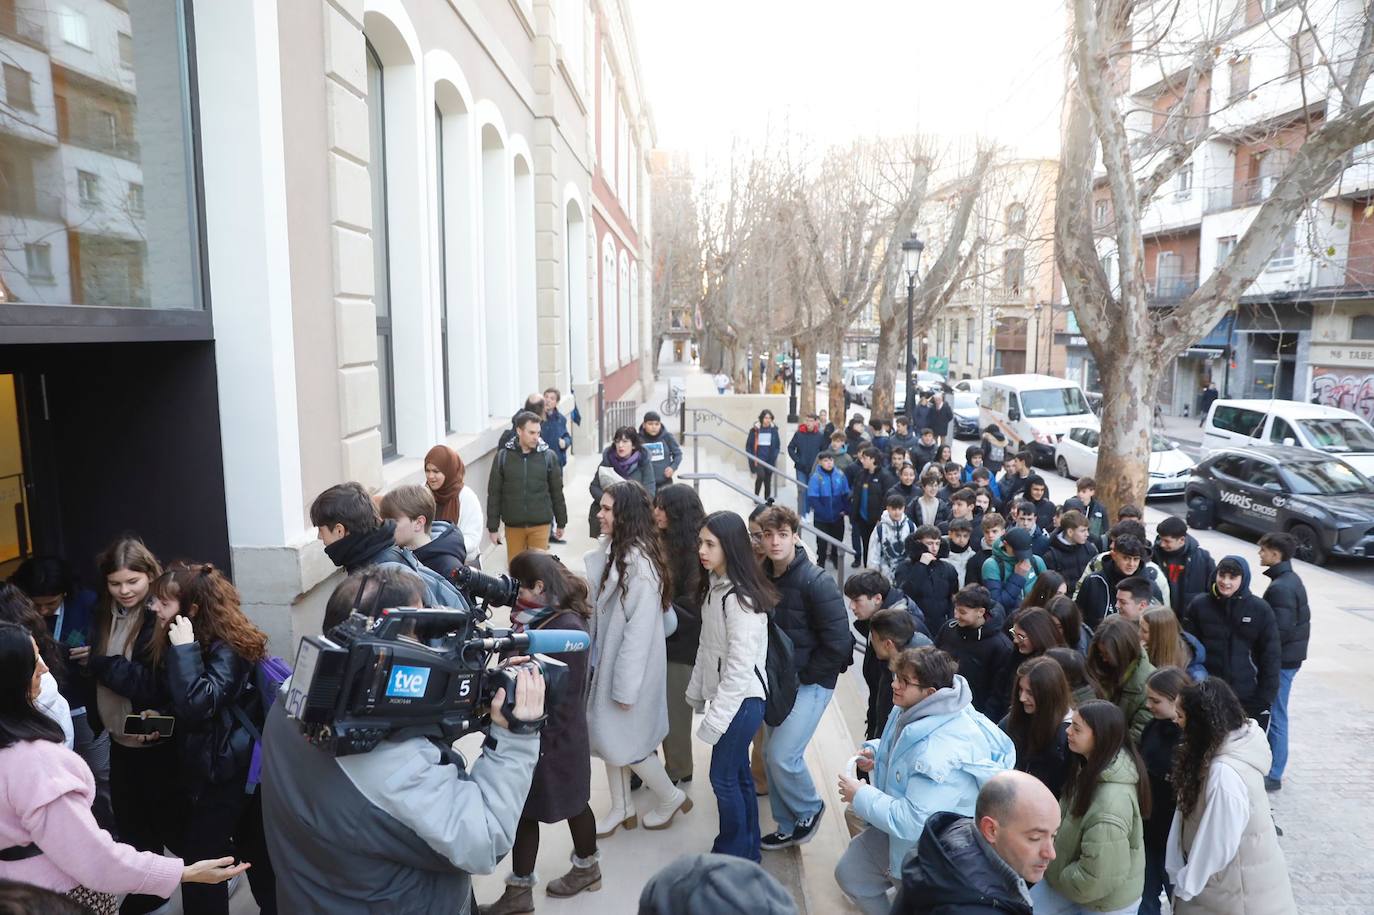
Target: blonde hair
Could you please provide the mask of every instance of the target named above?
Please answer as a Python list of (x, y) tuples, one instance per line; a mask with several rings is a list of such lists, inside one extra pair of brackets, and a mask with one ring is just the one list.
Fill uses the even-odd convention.
[(1176, 667), (1186, 670), (1191, 659), (1191, 653), (1185, 646), (1177, 616), (1172, 609), (1165, 607), (1156, 607), (1145, 611), (1142, 618), (1145, 623), (1149, 634), (1148, 639), (1147, 654), (1152, 665), (1157, 668)]
[(394, 519), (401, 517), (412, 520), (421, 517), (425, 518), (425, 531), (428, 533), (434, 520), (437, 504), (432, 491), (427, 486), (412, 484), (397, 487), (384, 494), (381, 499), (379, 511), (382, 519)]

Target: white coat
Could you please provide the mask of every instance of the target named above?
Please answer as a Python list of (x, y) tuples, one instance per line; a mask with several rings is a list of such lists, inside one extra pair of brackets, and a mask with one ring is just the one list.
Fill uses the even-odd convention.
[(765, 698), (764, 681), (767, 659), (767, 614), (755, 612), (738, 598), (730, 579), (713, 572), (710, 577), (710, 587), (702, 609), (702, 625), (697, 656), (686, 693), (687, 702), (700, 712), (709, 700), (710, 705), (697, 732), (699, 737), (708, 744), (715, 745), (732, 723), (744, 700), (751, 698)]

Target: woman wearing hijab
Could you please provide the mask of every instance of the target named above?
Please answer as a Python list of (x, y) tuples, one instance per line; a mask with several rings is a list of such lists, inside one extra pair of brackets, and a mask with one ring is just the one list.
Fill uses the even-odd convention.
[(433, 494), (436, 505), (435, 517), (430, 521), (456, 525), (463, 538), (469, 565), (478, 565), (479, 561), (484, 518), (480, 498), (471, 488), (465, 486), (465, 465), (458, 453), (447, 445), (437, 444), (426, 453), (424, 467), (426, 484)]

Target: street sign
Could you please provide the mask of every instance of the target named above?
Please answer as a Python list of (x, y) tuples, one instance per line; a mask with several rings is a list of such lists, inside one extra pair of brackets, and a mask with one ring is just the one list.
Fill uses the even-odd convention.
[(938, 373), (947, 376), (949, 368), (947, 357), (940, 357), (932, 356), (927, 358), (927, 371)]

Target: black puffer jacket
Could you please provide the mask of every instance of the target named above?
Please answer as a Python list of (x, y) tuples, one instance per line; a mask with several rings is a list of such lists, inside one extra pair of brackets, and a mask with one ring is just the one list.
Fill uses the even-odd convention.
[(1094, 558), (1099, 554), (1091, 540), (1082, 544), (1074, 544), (1065, 539), (1063, 532), (1059, 531), (1051, 535), (1049, 547), (1043, 557), (1047, 569), (1055, 571), (1061, 574), (1072, 590)]
[(1214, 587), (1192, 599), (1181, 620), (1186, 631), (1200, 640), (1206, 652), (1205, 664), (1209, 675), (1220, 678), (1230, 685), (1251, 717), (1257, 717), (1269, 710), (1278, 692), (1281, 651), (1279, 631), (1273, 611), (1267, 602), (1250, 592), (1250, 569), (1244, 558), (1229, 556), (1239, 563), (1243, 571), (1241, 587), (1229, 599), (1218, 596)]
[(174, 735), (180, 755), (182, 787), (193, 800), (208, 786), (246, 778), (251, 759), (253, 738), (231, 710), (235, 704), (255, 716), (254, 725), (262, 732), (261, 702), (247, 702), (251, 693), (252, 664), (239, 655), (227, 643), (215, 642), (205, 651), (194, 640), (191, 644), (170, 646), (165, 659), (164, 677), (176, 723)]
[[(1094, 630), (1106, 616), (1116, 612), (1116, 594), (1119, 583), (1129, 577), (1142, 577), (1151, 582), (1153, 597), (1163, 603), (1165, 584), (1157, 580), (1149, 567), (1143, 562), (1132, 576), (1128, 576), (1119, 569), (1109, 552), (1100, 556), (1100, 567), (1083, 579), (1074, 598), (1082, 613), (1084, 622)], [(1090, 567), (1098, 564), (1095, 559)]]
[(892, 911), (894, 915), (1032, 915), (1032, 905), (1024, 891), (1025, 884), (1005, 861), (981, 839), (972, 818), (953, 812), (941, 811), (929, 816), (914, 853), (907, 857), (902, 867), (902, 885)]
[(775, 577), (769, 561), (769, 579), (781, 595), (774, 616), (774, 622), (792, 639), (794, 664), (801, 684), (834, 688), (839, 674), (849, 667), (853, 659), (854, 640), (843, 598), (835, 579), (811, 562), (804, 549), (799, 546), (792, 561), (782, 574)]
[(1153, 550), (1153, 560), (1166, 575), (1169, 588), (1169, 604), (1176, 614), (1181, 614), (1193, 597), (1208, 590), (1215, 576), (1215, 563), (1208, 551), (1201, 547), (1193, 536), (1187, 534), (1185, 544), (1180, 550), (1169, 552), (1156, 545)]
[(1015, 651), (1010, 639), (996, 626), (989, 622), (978, 628), (961, 627), (956, 619), (950, 619), (940, 632), (936, 645), (956, 659), (959, 675), (966, 679), (973, 696), (974, 708), (993, 721), (998, 721), (1006, 712), (1011, 689), (1010, 679), (1015, 663)]
[(894, 583), (924, 612), (927, 632), (939, 634), (953, 614), (953, 598), (960, 587), (959, 576), (953, 566), (938, 558), (928, 563), (923, 563), (919, 560), (927, 552), (926, 547), (912, 535), (906, 541), (906, 558), (900, 561), (894, 571)]
[[(1016, 752), (1015, 769), (1037, 777), (1059, 799), (1067, 779), (1070, 758), (1067, 740), (1068, 721), (1062, 722), (1057, 729), (1054, 741), (1038, 751), (1030, 750), (1026, 738), (1013, 733), (1009, 715), (998, 722), (999, 726), (1012, 739)], [(1011, 701), (1017, 701), (1015, 696)]]
[(431, 541), (413, 551), (415, 557), (424, 565), (448, 580), (452, 581), (452, 574), (465, 565), (466, 548), (463, 536), (456, 525), (436, 520), (431, 527)]
[(1264, 593), (1264, 599), (1271, 607), (1275, 616), (1281, 640), (1281, 668), (1286, 669), (1298, 669), (1306, 658), (1311, 628), (1311, 615), (1305, 586), (1289, 561), (1284, 561), (1265, 569), (1264, 574), (1271, 579)]

